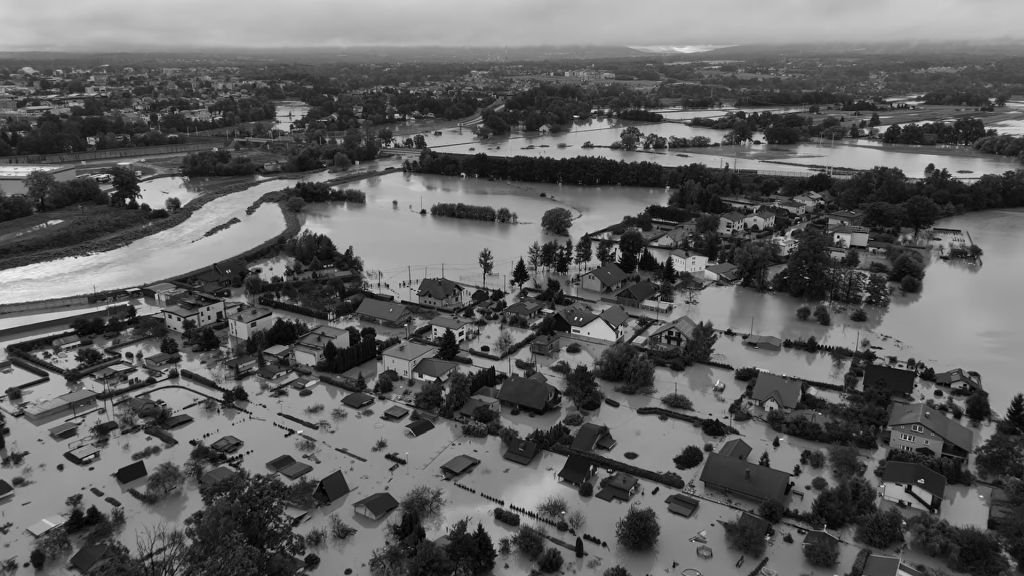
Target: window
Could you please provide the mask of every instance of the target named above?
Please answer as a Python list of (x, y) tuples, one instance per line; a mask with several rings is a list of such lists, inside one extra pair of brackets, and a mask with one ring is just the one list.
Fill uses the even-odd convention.
[(914, 432), (923, 432), (923, 428), (921, 425), (915, 424), (911, 426), (911, 430)]
[(914, 441), (914, 437), (910, 435), (906, 434), (901, 434), (899, 435), (901, 440), (909, 443), (913, 443)]

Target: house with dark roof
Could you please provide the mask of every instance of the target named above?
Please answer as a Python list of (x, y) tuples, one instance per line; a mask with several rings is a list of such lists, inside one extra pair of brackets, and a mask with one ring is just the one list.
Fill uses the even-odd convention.
[(597, 467), (592, 461), (584, 456), (576, 454), (572, 454), (567, 459), (562, 469), (558, 474), (559, 480), (578, 487), (590, 480), (596, 471)]
[(469, 398), (458, 412), (458, 415), (471, 420), (479, 409), (485, 408), (495, 414), (501, 414), (500, 401), (496, 398), (489, 396), (479, 394), (475, 394)]
[(923, 573), (902, 562), (899, 557), (891, 556), (886, 556), (879, 554), (870, 554), (865, 561), (862, 571), (860, 572), (861, 576), (925, 576)]
[(750, 335), (744, 340), (744, 344), (761, 350), (774, 351), (780, 351), (784, 342), (779, 338), (774, 336), (754, 335)]
[(69, 562), (72, 567), (83, 574), (87, 574), (106, 560), (111, 547), (107, 544), (84, 545), (77, 553), (70, 558)]
[(825, 530), (809, 530), (805, 535), (804, 541), (802, 543), (802, 547), (813, 545), (823, 545), (838, 546), (840, 542), (839, 538), (830, 534)]
[(709, 453), (699, 479), (707, 488), (742, 497), (758, 502), (773, 500), (783, 502), (788, 491), (790, 474), (764, 466), (749, 463), (741, 459), (728, 457), (715, 453)]
[(796, 408), (803, 394), (803, 383), (798, 380), (776, 375), (763, 371), (758, 373), (755, 384), (751, 392), (751, 401), (767, 411), (782, 410), (787, 411)]
[(118, 482), (122, 484), (127, 484), (148, 476), (148, 473), (144, 462), (140, 460), (120, 468), (114, 475)]
[(324, 478), (318, 483), (314, 491), (313, 495), (317, 500), (323, 504), (329, 504), (344, 496), (350, 492), (349, 486), (341, 470), (337, 470)]
[(539, 302), (532, 300), (523, 300), (512, 304), (505, 308), (502, 313), (505, 317), (510, 319), (515, 318), (519, 320), (527, 322), (537, 317), (545, 306)]
[(629, 316), (621, 306), (612, 306), (599, 315), (579, 308), (570, 308), (559, 311), (554, 318), (553, 327), (556, 332), (563, 332), (609, 342), (614, 342), (621, 338), (625, 324), (628, 322)]
[(647, 337), (648, 342), (658, 345), (665, 346), (681, 346), (691, 339), (695, 328), (697, 327), (697, 323), (688, 316), (683, 316), (659, 327)]
[(211, 486), (232, 478), (236, 476), (238, 472), (227, 466), (220, 466), (205, 473), (200, 477), (199, 484), (206, 486)]
[(506, 451), (503, 456), (507, 460), (509, 460), (525, 466), (530, 464), (539, 452), (539, 448), (536, 443), (519, 438), (515, 438), (509, 443)]
[(639, 481), (635, 476), (619, 471), (610, 477), (602, 481), (601, 488), (595, 495), (597, 497), (609, 502), (614, 499), (627, 503), (639, 488)]
[(916, 372), (875, 364), (871, 364), (865, 367), (863, 385), (865, 390), (872, 387), (878, 387), (887, 390), (892, 394), (909, 395), (913, 393), (916, 376)]
[(465, 304), (466, 289), (453, 281), (443, 278), (426, 278), (421, 281), (417, 293), (419, 304), (450, 311), (460, 308)]
[(935, 374), (935, 383), (941, 386), (948, 387), (955, 391), (966, 393), (982, 390), (981, 377), (977, 372), (967, 371), (959, 368)]
[(704, 278), (712, 282), (729, 283), (736, 282), (739, 278), (739, 271), (738, 267), (730, 263), (721, 263), (707, 266), (704, 272)]
[(244, 340), (249, 340), (256, 332), (269, 330), (273, 325), (275, 321), (272, 310), (264, 307), (244, 307), (239, 309), (235, 312), (227, 316), (228, 326), (230, 336)]
[(589, 422), (582, 425), (577, 432), (571, 446), (572, 449), (583, 452), (589, 452), (597, 448), (609, 450), (617, 444), (613, 439), (607, 426), (600, 425)]
[(744, 215), (735, 211), (730, 211), (730, 212), (723, 214), (719, 217), (718, 232), (721, 235), (730, 235), (743, 229)]
[(225, 453), (231, 453), (237, 451), (243, 445), (243, 441), (234, 436), (226, 435), (214, 442), (210, 447), (214, 450)]
[(453, 478), (465, 474), (480, 463), (479, 459), (466, 455), (460, 455), (453, 458), (441, 466), (442, 473), (448, 478)]
[(361, 409), (373, 404), (375, 398), (371, 395), (363, 392), (354, 392), (349, 394), (342, 399), (342, 403), (346, 406), (353, 409)]
[(258, 367), (258, 360), (256, 355), (245, 355), (231, 358), (224, 361), (224, 365), (227, 370), (239, 377), (257, 372)]
[(585, 290), (602, 293), (607, 292), (613, 292), (620, 289), (629, 276), (615, 263), (608, 263), (583, 275), (580, 280), (580, 287)]
[(143, 361), (146, 367), (153, 370), (159, 370), (166, 366), (180, 362), (181, 356), (176, 353), (172, 354), (160, 352), (147, 357), (145, 357)]
[(558, 337), (553, 335), (540, 335), (533, 339), (530, 344), (530, 350), (532, 354), (546, 356), (551, 356), (558, 351)]
[(422, 359), (434, 357), (438, 351), (436, 347), (411, 341), (403, 341), (388, 348), (382, 352), (383, 371), (393, 370), (400, 378), (413, 378), (415, 369)]
[(408, 322), (411, 318), (411, 313), (406, 306), (400, 303), (375, 299), (367, 297), (363, 299), (356, 311), (356, 315), (363, 321), (375, 323), (386, 326), (395, 327), (401, 326)]
[(446, 383), (454, 373), (458, 372), (460, 364), (456, 362), (444, 360), (437, 358), (422, 358), (413, 369), (413, 379), (420, 382), (427, 383)]
[(406, 424), (407, 434), (413, 437), (418, 437), (433, 429), (434, 425), (431, 421), (424, 419), (415, 419)]
[(7, 498), (13, 496), (14, 492), (14, 488), (7, 482), (1, 479), (0, 480), (0, 502)]
[(501, 403), (542, 414), (559, 405), (561, 400), (561, 394), (559, 390), (540, 378), (515, 376), (510, 376), (500, 388), (497, 397)]
[(355, 513), (374, 521), (378, 521), (400, 505), (397, 500), (387, 492), (379, 492), (355, 503), (354, 506)]
[(892, 448), (932, 456), (941, 456), (964, 460), (973, 448), (973, 432), (947, 416), (942, 412), (931, 408), (924, 404), (894, 404), (886, 427), (890, 434), (889, 444)]
[(718, 453), (724, 457), (735, 458), (741, 460), (746, 461), (753, 448), (743, 440), (739, 438), (735, 438), (724, 443)]
[(881, 481), (880, 491), (883, 499), (897, 504), (902, 507), (908, 507), (931, 513), (937, 513), (941, 507), (947, 482), (946, 478), (941, 474), (932, 470), (921, 464), (912, 462), (886, 461)]
[(647, 281), (643, 281), (627, 286), (615, 294), (615, 300), (619, 305), (640, 308), (645, 301), (655, 298), (659, 292), (659, 286), (653, 282)]
[(827, 224), (829, 229), (840, 226), (860, 226), (864, 218), (864, 213), (858, 210), (841, 210), (827, 214)]
[(382, 418), (393, 421), (398, 421), (405, 417), (408, 414), (409, 410), (399, 405), (393, 405), (386, 410), (382, 415)]

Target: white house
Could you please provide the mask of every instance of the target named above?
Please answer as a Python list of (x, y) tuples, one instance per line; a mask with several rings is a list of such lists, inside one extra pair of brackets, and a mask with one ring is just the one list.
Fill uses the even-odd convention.
[(293, 355), (295, 363), (310, 366), (315, 366), (325, 358), (324, 352), (328, 343), (332, 343), (337, 350), (348, 348), (350, 344), (350, 335), (347, 330), (329, 326), (319, 326), (300, 337), (296, 342), (293, 348)]
[(447, 330), (451, 330), (455, 337), (456, 343), (461, 343), (467, 339), (468, 335), (468, 327), (471, 323), (467, 319), (454, 316), (438, 316), (430, 321), (432, 339), (439, 342)]
[(807, 213), (808, 206), (798, 201), (786, 199), (788, 200), (780, 200), (775, 203), (776, 207), (786, 211), (790, 214), (796, 216), (801, 216)]
[(782, 236), (772, 236), (771, 243), (778, 247), (779, 254), (783, 256), (788, 256), (796, 249), (798, 242), (796, 239), (788, 235)]
[(230, 336), (244, 340), (249, 340), (256, 332), (269, 330), (272, 326), (274, 322), (273, 312), (269, 308), (261, 307), (252, 307), (248, 308), (243, 308), (228, 316), (228, 327)]
[(600, 315), (581, 309), (569, 309), (558, 312), (555, 322), (555, 330), (568, 333), (610, 342), (615, 342), (621, 337), (623, 328), (628, 319), (628, 315), (621, 306), (613, 306)]
[(841, 248), (866, 248), (868, 244), (869, 229), (859, 226), (839, 226), (831, 230), (834, 245)]
[(394, 370), (400, 377), (407, 378), (413, 377), (414, 369), (422, 359), (435, 357), (438, 348), (432, 346), (420, 344), (414, 342), (406, 341), (393, 345), (382, 353), (383, 371)]
[(707, 266), (708, 258), (700, 254), (679, 250), (673, 250), (670, 254), (673, 266), (676, 272), (687, 272), (693, 274), (703, 274)]
[(458, 369), (460, 365), (459, 363), (431, 357), (427, 357), (420, 360), (413, 368), (413, 379), (420, 382), (427, 383), (446, 383)]
[(824, 203), (824, 196), (817, 192), (811, 191), (800, 194), (794, 197), (793, 201), (801, 204), (812, 210), (820, 206)]
[(225, 307), (222, 300), (204, 294), (192, 293), (177, 300), (176, 303), (163, 308), (162, 313), (167, 328), (179, 332), (185, 332), (185, 323), (191, 320), (197, 328), (206, 326), (225, 319)]
[(729, 212), (720, 216), (718, 230), (719, 234), (729, 235), (736, 231), (742, 230), (743, 226), (744, 216), (737, 212)]
[(743, 218), (743, 224), (745, 228), (755, 228), (760, 231), (773, 228), (775, 223), (775, 213), (769, 210), (758, 210), (757, 212), (747, 215)]

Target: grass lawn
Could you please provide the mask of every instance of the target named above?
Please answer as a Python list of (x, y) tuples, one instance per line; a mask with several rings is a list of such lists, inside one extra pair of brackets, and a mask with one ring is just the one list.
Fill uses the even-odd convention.
[(13, 255), (23, 255), (35, 251), (49, 249), (90, 240), (134, 226), (150, 222), (141, 211), (104, 206), (88, 205), (81, 208), (77, 206), (39, 213), (25, 217), (0, 223), (0, 259)]

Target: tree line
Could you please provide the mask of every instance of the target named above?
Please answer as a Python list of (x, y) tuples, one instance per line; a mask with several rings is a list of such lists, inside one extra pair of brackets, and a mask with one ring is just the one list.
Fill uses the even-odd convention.
[(499, 222), (503, 223), (514, 222), (518, 220), (518, 216), (503, 206), (496, 211), (493, 207), (487, 206), (472, 205), (461, 203), (436, 203), (430, 209), (430, 214), (434, 216), (476, 220), (491, 222)]
[(996, 135), (995, 129), (986, 130), (982, 120), (974, 118), (959, 118), (951, 124), (943, 122), (938, 122), (918, 124), (912, 123), (901, 126), (897, 124), (890, 125), (882, 135), (882, 141), (886, 143), (913, 144), (919, 145), (936, 144), (969, 145), (986, 136), (991, 137)]
[(215, 151), (202, 151), (187, 154), (182, 161), (181, 168), (182, 174), (189, 177), (206, 176), (229, 176), (250, 175), (256, 173), (258, 167), (250, 158), (243, 156), (234, 156), (226, 150), (219, 150)]

